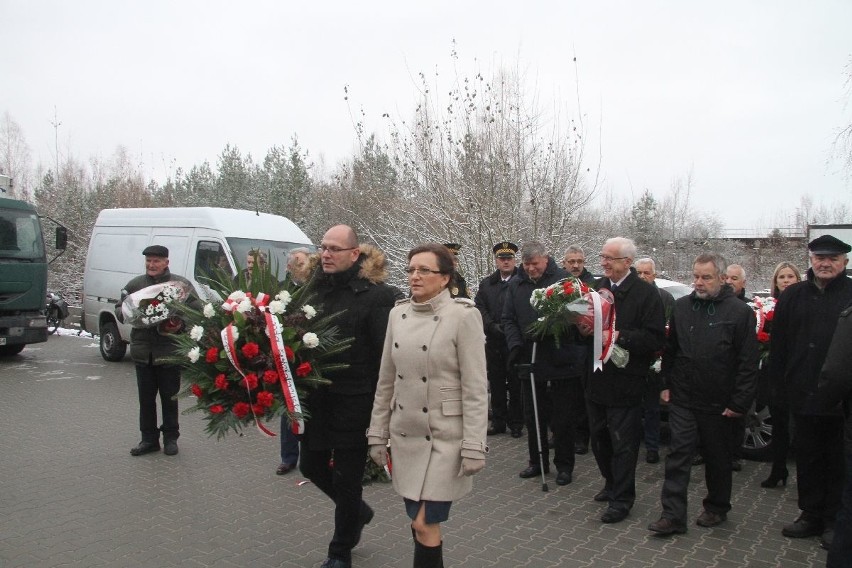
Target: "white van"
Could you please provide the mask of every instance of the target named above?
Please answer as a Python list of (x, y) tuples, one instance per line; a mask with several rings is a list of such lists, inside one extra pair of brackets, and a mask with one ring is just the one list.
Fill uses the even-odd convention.
[(90, 239), (84, 274), (82, 328), (100, 336), (100, 352), (107, 361), (119, 361), (125, 356), (131, 326), (118, 323), (113, 310), (122, 289), (133, 277), (144, 273), (143, 249), (152, 244), (163, 245), (169, 249), (170, 271), (191, 280), (200, 298), (208, 298), (211, 290), (203, 283), (218, 266), (236, 275), (237, 266), (244, 268), (248, 251), (255, 249), (270, 253), (270, 267), (278, 268), (283, 278), (289, 251), (298, 247), (314, 248), (308, 236), (286, 217), (243, 210), (206, 207), (186, 208), (135, 208), (102, 210), (97, 219)]

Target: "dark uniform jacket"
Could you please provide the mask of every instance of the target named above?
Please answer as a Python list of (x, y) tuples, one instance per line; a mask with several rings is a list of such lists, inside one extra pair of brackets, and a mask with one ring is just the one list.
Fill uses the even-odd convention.
[[(158, 326), (143, 328), (132, 328), (130, 334), (130, 354), (133, 361), (137, 363), (158, 365), (167, 364), (161, 359), (173, 355), (177, 348), (177, 345), (169, 334), (163, 335), (158, 332)], [(143, 274), (134, 278), (127, 283), (121, 293), (120, 300), (116, 306), (116, 315), (123, 324), (124, 320), (121, 310), (121, 304), (127, 296), (147, 287), (171, 281), (177, 281), (185, 283), (190, 291), (190, 295), (186, 301), (195, 307), (200, 306), (200, 301), (192, 294), (193, 286), (189, 281), (181, 276), (174, 275), (167, 268), (164, 273), (156, 278)]]
[[(508, 353), (508, 349), (502, 323), (502, 314), (507, 290), (509, 285), (509, 281), (503, 282), (499, 269), (480, 282), (478, 290), (474, 299), (476, 307), (481, 313), (486, 339), (486, 352)], [(514, 269), (511, 279), (516, 277), (518, 269)]]
[(312, 451), (340, 447), (355, 447), (366, 444), (365, 433), (369, 425), (389, 313), (396, 300), (402, 297), (398, 290), (384, 283), (387, 276), (384, 256), (378, 249), (362, 245), (360, 257), (350, 269), (340, 273), (325, 274), (319, 266), (311, 287), (323, 315), (340, 314), (333, 323), (340, 329), (340, 338), (354, 338), (351, 347), (331, 360), (326, 360), (327, 364), (341, 363), (349, 365), (343, 369), (322, 372), (333, 384), (320, 387), (308, 395), (307, 407), (309, 412), (304, 439)]
[[(532, 281), (522, 267), (518, 268), (516, 274), (509, 283), (502, 315), (503, 328), (509, 350), (521, 349), (523, 354), (521, 361), (528, 364), (531, 360), (532, 348), (536, 340), (527, 331), (529, 327), (539, 316), (529, 301), (534, 289), (546, 287), (567, 277), (566, 272), (557, 266), (553, 259), (549, 258), (545, 271), (537, 282)], [(560, 347), (556, 348), (553, 338), (549, 337), (538, 340), (535, 364), (533, 368), (535, 380), (553, 380), (579, 377), (583, 375), (587, 351), (585, 345), (581, 344), (577, 330), (572, 326), (568, 336), (560, 338)]]
[(759, 353), (755, 329), (756, 322), (754, 313), (750, 307), (735, 296), (729, 285), (723, 285), (718, 296), (707, 300), (699, 299), (694, 292), (677, 300), (670, 322), (670, 330), (666, 350), (663, 357), (663, 372), (666, 385), (671, 391), (671, 403), (697, 411), (721, 414), (725, 407), (740, 413), (747, 412), (755, 396)]
[[(842, 274), (827, 284), (824, 290), (820, 290), (813, 282), (813, 270), (808, 269), (807, 280), (790, 285), (778, 299), (773, 320), (769, 364), (771, 380), (780, 382), (779, 392), (786, 392), (793, 413), (812, 413), (803, 409), (804, 402), (817, 390), (819, 374), (823, 365), (840, 312), (852, 302), (852, 280)], [(822, 411), (813, 414), (837, 415), (839, 411)]]
[(847, 453), (852, 453), (852, 304), (839, 315), (836, 329), (820, 375), (818, 390), (812, 402), (814, 412), (827, 413), (842, 405), (845, 412), (845, 444)]
[[(617, 368), (612, 361), (607, 362), (601, 371), (591, 373), (587, 386), (587, 399), (601, 405), (619, 407), (635, 406), (641, 404), (645, 393), (648, 370), (655, 360), (658, 352), (662, 350), (665, 342), (665, 321), (662, 301), (656, 287), (640, 279), (633, 267), (615, 293), (616, 328), (619, 332), (617, 344), (629, 351), (629, 361), (625, 368)], [(598, 289), (610, 289), (609, 278), (600, 278), (597, 284)]]

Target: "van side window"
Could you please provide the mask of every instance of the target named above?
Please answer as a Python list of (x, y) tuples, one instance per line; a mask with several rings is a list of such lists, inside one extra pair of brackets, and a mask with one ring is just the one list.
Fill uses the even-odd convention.
[(224, 249), (220, 243), (213, 241), (199, 241), (197, 247), (195, 258), (196, 262), (194, 270), (194, 277), (198, 282), (205, 283), (211, 280), (218, 280), (218, 270), (222, 270), (229, 275), (233, 275)]

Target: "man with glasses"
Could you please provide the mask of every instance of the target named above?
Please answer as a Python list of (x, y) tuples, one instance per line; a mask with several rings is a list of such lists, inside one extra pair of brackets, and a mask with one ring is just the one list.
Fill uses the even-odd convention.
[(323, 568), (351, 568), (351, 550), (359, 541), (363, 527), (372, 520), (374, 512), (362, 499), (362, 481), (367, 455), (367, 440), (365, 433), (369, 425), (389, 312), (396, 300), (402, 296), (399, 291), (385, 283), (387, 273), (384, 255), (374, 247), (359, 244), (355, 231), (345, 224), (330, 227), (321, 240), (321, 265), (314, 278), (314, 291), (323, 315), (340, 313), (335, 322), (342, 337), (354, 339), (351, 347), (328, 364), (343, 363), (346, 368), (324, 373), (333, 382), (310, 393), (306, 403), (311, 415), (306, 422), (301, 451), (300, 471), (335, 502), (335, 529)]
[[(585, 267), (586, 258), (583, 249), (577, 245), (571, 245), (566, 250), (562, 265), (566, 272), (591, 287), (594, 286), (596, 279)], [(575, 439), (575, 453), (584, 455), (588, 452), (590, 433), (587, 413), (584, 400), (581, 400), (578, 406), (578, 411), (575, 422), (576, 426)], [(585, 385), (587, 377), (584, 377), (582, 382), (585, 390)]]
[[(599, 256), (604, 275), (598, 282), (597, 288), (610, 290), (613, 294), (616, 317), (616, 327), (611, 338), (604, 332), (604, 341), (611, 340), (629, 352), (629, 360), (624, 368), (619, 368), (611, 361), (606, 362), (601, 370), (593, 371), (588, 381), (586, 394), (591, 434), (591, 445), (599, 469), (605, 480), (605, 487), (594, 497), (595, 501), (608, 502), (608, 507), (601, 517), (603, 523), (616, 523), (626, 518), (635, 500), (635, 472), (642, 429), (642, 406), (648, 371), (665, 342), (665, 321), (662, 301), (655, 287), (640, 279), (632, 266), (637, 249), (632, 240), (617, 236), (606, 241)], [(582, 325), (583, 334), (591, 335), (594, 330)]]
[(830, 235), (824, 235), (808, 243), (811, 268), (807, 272), (807, 279), (788, 287), (778, 300), (772, 325), (772, 341), (769, 364), (769, 377), (780, 384), (778, 391), (787, 393), (793, 418), (798, 500), (801, 515), (792, 523), (783, 527), (782, 534), (792, 539), (822, 535), (822, 546), (828, 548), (833, 538), (835, 516), (840, 506), (844, 476), (843, 453), (843, 415), (840, 409), (814, 409), (810, 401), (817, 390), (819, 376), (841, 312), (852, 302), (852, 280), (845, 275), (850, 245)]
[(508, 426), (513, 438), (521, 438), (523, 423), (523, 409), (517, 375), (507, 370), (508, 349), (501, 319), (507, 290), (510, 282), (517, 272), (515, 256), (518, 250), (518, 245), (507, 241), (495, 244), (492, 248), (495, 258), (496, 270), (480, 282), (474, 301), (482, 316), (486, 339), (487, 378), (490, 386), (492, 419), (487, 435), (504, 434)]
[[(557, 485), (566, 485), (572, 482), (575, 462), (574, 447), (574, 428), (578, 405), (582, 398), (581, 378), (585, 369), (587, 348), (578, 344), (576, 328), (572, 327), (568, 334), (562, 337), (558, 348), (551, 336), (538, 341), (533, 369), (535, 384), (533, 388), (528, 372), (519, 376), (523, 393), (525, 422), (528, 430), (528, 443), (529, 457), (528, 466), (518, 474), (522, 478), (533, 478), (549, 472), (549, 448), (547, 430), (549, 424), (554, 434), (554, 463), (558, 472), (556, 479)], [(509, 351), (508, 362), (511, 372), (518, 373), (517, 365), (531, 363), (534, 341), (527, 332), (530, 325), (539, 317), (529, 301), (535, 289), (544, 288), (566, 277), (566, 274), (548, 254), (543, 244), (534, 240), (524, 244), (521, 249), (522, 265), (517, 274), (509, 283), (502, 315), (503, 327)], [(538, 423), (536, 425), (533, 396), (538, 408)], [(539, 440), (543, 459), (539, 461)], [(537, 431), (540, 437), (536, 440)]]

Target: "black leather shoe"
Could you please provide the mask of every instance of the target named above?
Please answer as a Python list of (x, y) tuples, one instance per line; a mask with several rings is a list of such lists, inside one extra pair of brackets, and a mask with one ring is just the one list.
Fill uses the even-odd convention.
[(660, 460), (659, 452), (655, 450), (648, 450), (645, 457), (645, 461), (650, 464), (657, 464)]
[(562, 471), (557, 474), (555, 481), (557, 485), (563, 486), (571, 483), (573, 479), (572, 478), (572, 473), (567, 471)]
[(732, 471), (737, 472), (741, 471), (743, 467), (742, 460), (736, 459), (732, 461), (732, 466), (731, 464)]
[(596, 494), (593, 498), (594, 501), (599, 502), (608, 502), (610, 498), (610, 491), (605, 488)]
[(172, 456), (177, 455), (179, 450), (178, 451), (178, 446), (176, 440), (169, 440), (164, 442), (163, 450), (165, 455)]
[(329, 557), (328, 556), (321, 566), (321, 568), (351, 568), (351, 562), (350, 562), (335, 558)]
[(694, 466), (700, 465), (704, 464), (704, 460), (703, 456), (700, 455), (702, 454), (696, 454), (693, 459), (691, 465)]
[(151, 442), (141, 441), (138, 445), (134, 447), (129, 451), (132, 456), (138, 456), (143, 455), (149, 453), (156, 452), (160, 450), (160, 446), (158, 442)]
[(491, 436), (492, 435), (502, 434), (506, 432), (506, 424), (497, 422), (492, 422), (492, 424), (487, 430), (487, 435)]
[(725, 521), (726, 521), (726, 514), (722, 513), (716, 513), (704, 510), (696, 520), (696, 524), (703, 527), (713, 527), (718, 525)]
[(621, 521), (625, 519), (628, 515), (629, 511), (622, 509), (617, 509), (612, 507), (608, 507), (601, 517), (601, 522), (606, 523), (616, 523)]
[(356, 534), (355, 545), (356, 545), (360, 542), (364, 526), (370, 523), (374, 517), (374, 511), (366, 502), (362, 502), (362, 506), (359, 513), (359, 528)]
[(523, 432), (522, 428), (512, 428), (511, 431), (511, 437), (514, 438), (518, 438), (522, 437), (523, 433)]
[(824, 526), (821, 519), (814, 519), (803, 514), (798, 517), (793, 523), (785, 525), (782, 530), (782, 535), (791, 538), (805, 538), (813, 536), (822, 535), (824, 531)]
[(657, 521), (653, 522), (648, 525), (648, 530), (649, 530), (659, 535), (664, 536), (674, 534), (684, 534), (687, 532), (687, 528), (683, 525), (667, 518), (661, 518)]
[[(536, 477), (541, 475), (541, 469), (539, 465), (530, 465), (519, 473), (519, 477), (524, 479)], [(544, 472), (545, 474), (549, 473), (549, 467), (545, 466)]]
[(579, 455), (583, 455), (587, 454), (589, 449), (587, 444), (577, 443), (575, 445), (575, 454)]
[(822, 548), (826, 550), (829, 550), (833, 541), (835, 532), (833, 527), (829, 527), (824, 530), (820, 539), (820, 543)]

